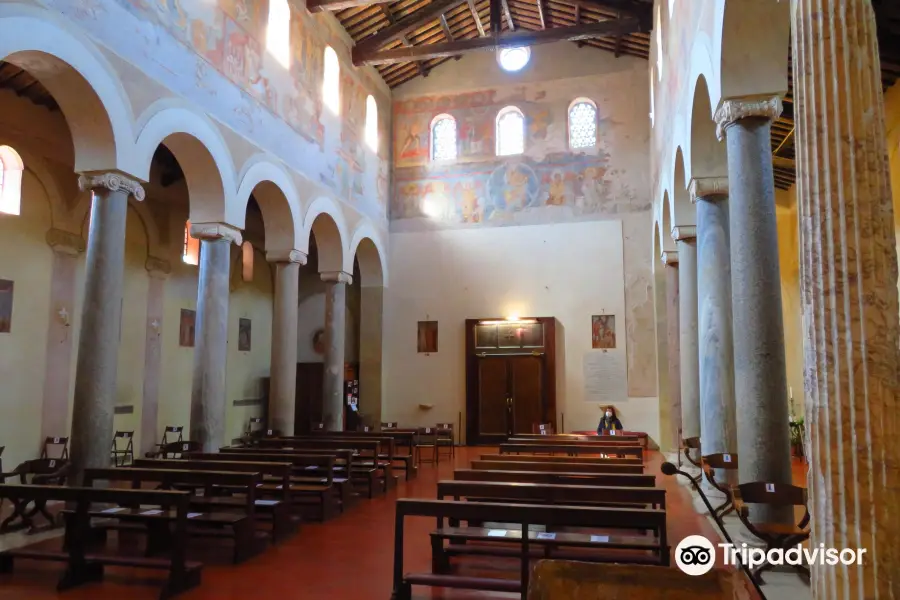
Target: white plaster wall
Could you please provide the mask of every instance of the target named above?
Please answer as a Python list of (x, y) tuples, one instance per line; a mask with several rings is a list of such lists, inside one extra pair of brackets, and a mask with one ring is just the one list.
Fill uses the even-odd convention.
[[(599, 406), (583, 401), (582, 359), (591, 349), (591, 316), (602, 311), (620, 316), (625, 310), (622, 222), (611, 220), (578, 223), (392, 234), (389, 264), (393, 273), (390, 287), (385, 290), (383, 419), (410, 425), (424, 425), (446, 420), (456, 422), (461, 410), (465, 421), (465, 319), (511, 315), (557, 318), (559, 324), (558, 337), (565, 352), (558, 357), (557, 412), (565, 415), (566, 430), (595, 429), (599, 416)], [(630, 398), (627, 403), (617, 406), (625, 426), (658, 437), (658, 407), (656, 398)], [(417, 323), (420, 319), (439, 321), (439, 352), (427, 356), (416, 352)], [(624, 318), (617, 318), (618, 353), (627, 353)], [(418, 403), (435, 404), (432, 410), (422, 411)]]

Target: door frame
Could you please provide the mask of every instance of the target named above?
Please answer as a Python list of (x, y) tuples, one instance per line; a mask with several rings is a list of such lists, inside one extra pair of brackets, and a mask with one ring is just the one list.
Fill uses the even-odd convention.
[[(509, 436), (480, 435), (478, 402), (479, 378), (478, 360), (484, 360), (478, 357), (475, 344), (475, 325), (485, 321), (504, 321), (504, 318), (465, 319), (466, 407), (465, 423), (466, 427), (466, 445), (496, 444), (507, 440)], [(543, 348), (515, 349), (505, 349), (501, 352), (495, 352), (490, 354), (522, 355), (527, 356), (540, 351), (544, 363), (543, 396), (542, 421), (552, 423), (554, 430), (558, 430), (556, 410), (556, 317), (523, 317), (522, 320), (534, 320), (543, 325), (544, 343)]]

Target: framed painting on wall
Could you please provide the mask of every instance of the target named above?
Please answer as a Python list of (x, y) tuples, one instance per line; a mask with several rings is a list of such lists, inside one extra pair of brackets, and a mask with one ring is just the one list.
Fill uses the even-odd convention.
[(612, 349), (616, 348), (615, 315), (594, 315), (592, 318), (592, 349)]
[(438, 321), (418, 321), (417, 350), (420, 353), (436, 353), (438, 350)]
[(180, 318), (179, 343), (180, 347), (194, 347), (195, 343), (195, 327), (196, 313), (194, 310), (186, 309), (181, 309)]
[(9, 333), (11, 330), (11, 325), (13, 301), (13, 294), (14, 282), (10, 280), (0, 279), (0, 333)]
[(238, 345), (238, 351), (247, 352), (251, 351), (251, 319), (239, 318)]

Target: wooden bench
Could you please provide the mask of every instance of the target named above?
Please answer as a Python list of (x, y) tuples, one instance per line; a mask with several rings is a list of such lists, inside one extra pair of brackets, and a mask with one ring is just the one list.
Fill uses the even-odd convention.
[[(221, 454), (207, 453), (190, 453), (187, 458), (198, 460), (231, 460), (267, 462), (290, 462), (292, 466), (289, 491), (291, 504), (298, 507), (315, 506), (317, 510), (317, 516), (323, 523), (334, 516), (338, 505), (334, 483), (334, 455), (278, 453), (273, 455), (262, 452), (230, 452)], [(277, 482), (268, 482), (259, 486), (258, 492), (272, 496), (280, 494), (284, 488)]]
[[(378, 432), (371, 431), (347, 432), (312, 432), (311, 438), (347, 438), (370, 439), (393, 439), (393, 448), (390, 452), (381, 454), (381, 458), (401, 463), (407, 479), (417, 476), (418, 470), (416, 465), (414, 449), (415, 445), (415, 431), (384, 431)], [(400, 447), (407, 448), (408, 454), (402, 454), (398, 452)]]
[[(177, 491), (136, 490), (2, 484), (0, 488), (0, 497), (22, 502), (45, 503), (49, 501), (66, 502), (74, 507), (67, 519), (64, 550), (53, 550), (22, 548), (0, 552), (0, 573), (11, 573), (16, 559), (63, 562), (67, 568), (57, 584), (57, 590), (64, 591), (85, 583), (103, 580), (103, 566), (130, 567), (168, 571), (168, 576), (160, 597), (166, 599), (200, 584), (202, 564), (185, 560), (190, 493)], [(142, 521), (150, 526), (156, 521), (164, 519), (169, 538), (170, 556), (166, 558), (153, 558), (112, 555), (89, 550), (91, 523), (90, 513), (94, 504), (130, 506), (137, 505), (161, 506), (164, 510), (162, 515), (144, 515)]]
[(566, 443), (584, 444), (597, 443), (611, 445), (634, 445), (640, 443), (640, 438), (636, 436), (615, 435), (615, 436), (594, 436), (566, 434), (553, 434), (549, 435), (533, 434), (517, 434), (506, 441), (513, 442), (538, 442), (555, 443), (559, 442)]
[(562, 462), (592, 464), (635, 465), (643, 465), (643, 461), (639, 458), (614, 458), (596, 457), (546, 456), (511, 454), (481, 454), (479, 460), (484, 460), (510, 462)]
[[(399, 461), (408, 480), (410, 470), (416, 470), (412, 455), (397, 455), (395, 449), (395, 441), (392, 437), (380, 435), (373, 432), (321, 432), (317, 435), (303, 436), (293, 436), (291, 440), (342, 442), (351, 441), (375, 441), (381, 444), (377, 460), (374, 455), (365, 450), (359, 451), (353, 466), (357, 468), (366, 468), (373, 467), (382, 472), (388, 464), (393, 469), (393, 463)], [(385, 471), (385, 475), (381, 482), (384, 491), (396, 485), (398, 477), (392, 475), (388, 476)]]
[[(282, 486), (280, 493), (275, 495), (275, 499), (255, 499), (256, 511), (272, 521), (272, 540), (278, 543), (296, 531), (299, 523), (291, 516), (289, 489), (292, 464), (287, 462), (229, 461), (174, 459), (135, 459), (132, 466), (136, 468), (161, 469), (175, 469), (197, 471), (227, 471), (247, 473), (260, 473), (266, 478), (272, 478)], [(242, 508), (245, 502), (242, 498), (212, 495), (192, 498), (191, 506), (197, 508)], [(239, 489), (234, 487), (222, 486), (230, 490)]]
[[(5, 483), (6, 479), (12, 477), (18, 477), (20, 484), (47, 485), (64, 486), (71, 470), (71, 465), (67, 459), (49, 458), (40, 458), (23, 462), (10, 473), (0, 473), (0, 483)], [(24, 528), (28, 528), (31, 533), (54, 527), (56, 523), (54, 517), (46, 510), (45, 502), (33, 501), (34, 506), (29, 509), (30, 502), (23, 502), (11, 500), (14, 512), (0, 523), (0, 533)], [(44, 526), (38, 527), (33, 520), (38, 513), (42, 515), (47, 522)], [(2, 498), (0, 498), (0, 506), (2, 506)]]
[[(216, 486), (240, 487), (245, 494), (240, 512), (217, 512), (189, 513), (190, 527), (187, 533), (193, 537), (229, 537), (234, 540), (233, 559), (235, 564), (246, 561), (261, 550), (262, 545), (255, 528), (256, 491), (262, 480), (260, 473), (240, 473), (224, 471), (201, 471), (122, 467), (118, 468), (90, 468), (83, 471), (84, 486), (91, 487), (96, 481), (113, 482), (130, 482), (135, 490), (145, 483), (154, 483), (165, 489), (184, 487), (204, 490), (204, 495), (211, 494)], [(101, 532), (110, 529), (133, 530), (136, 523), (139, 527), (146, 524), (144, 508), (128, 508), (113, 512), (105, 511), (90, 512), (92, 516), (119, 520), (119, 525), (100, 528)], [(148, 535), (165, 537), (165, 532), (148, 530)], [(163, 512), (159, 518), (165, 521)], [(175, 517), (170, 513), (168, 521)]]
[[(540, 549), (538, 555), (544, 554), (544, 546), (585, 549), (578, 556), (598, 560), (635, 561), (651, 559), (663, 565), (670, 564), (665, 524), (665, 511), (594, 507), (464, 502), (434, 500), (400, 499), (396, 503), (392, 600), (410, 600), (412, 585), (474, 589), (518, 593), (524, 598), (528, 587), (534, 548)], [(443, 547), (443, 538), (453, 540), (486, 541), (495, 542), (493, 547), (485, 545), (482, 554), (518, 557), (519, 561), (519, 580), (454, 575), (447, 573), (449, 548)], [(405, 517), (435, 517), (440, 527), (432, 536), (432, 573), (403, 573)], [(650, 529), (658, 533), (658, 537), (640, 544), (618, 544), (614, 536), (578, 534), (557, 534), (553, 539), (528, 531), (531, 525), (563, 527)], [(516, 523), (520, 527), (518, 536), (492, 534), (493, 530), (467, 531), (457, 528), (443, 529), (443, 519), (463, 521)], [(475, 554), (474, 545), (467, 545), (461, 551)], [(503, 549), (504, 544), (514, 547)]]
[(500, 471), (505, 470), (528, 471), (563, 472), (576, 473), (609, 473), (632, 474), (642, 474), (644, 470), (644, 465), (616, 465), (581, 463), (534, 462), (524, 461), (518, 462), (472, 460), (471, 468), (478, 470), (487, 470)]
[(594, 455), (599, 454), (610, 456), (634, 457), (643, 458), (643, 449), (639, 446), (613, 446), (601, 444), (579, 444), (557, 443), (524, 442), (520, 443), (503, 443), (498, 446), (500, 454), (519, 453), (560, 453), (572, 455)]
[(536, 504), (611, 505), (638, 505), (653, 508), (666, 509), (666, 488), (648, 487), (630, 487), (614, 486), (604, 487), (589, 485), (531, 483), (517, 482), (481, 482), (458, 480), (442, 480), (437, 483), (437, 500), (449, 497), (458, 500), (464, 497), (470, 499), (487, 499), (494, 502), (520, 502)]
[(559, 484), (636, 487), (656, 487), (656, 475), (640, 474), (584, 473), (531, 471), (456, 469), (454, 473), (454, 480), (473, 481), (488, 481)]

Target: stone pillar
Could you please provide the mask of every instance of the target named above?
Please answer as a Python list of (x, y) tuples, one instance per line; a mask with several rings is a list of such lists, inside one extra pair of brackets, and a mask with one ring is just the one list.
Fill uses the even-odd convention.
[(352, 276), (344, 272), (321, 272), (321, 279), (327, 283), (325, 318), (325, 342), (323, 396), (323, 419), (326, 430), (335, 431), (343, 430), (344, 384), (344, 374), (345, 356), (344, 351), (346, 331), (346, 285), (352, 282)]
[(86, 257), (84, 291), (76, 368), (71, 445), (71, 459), (76, 482), (80, 482), (80, 475), (85, 467), (107, 467), (110, 463), (110, 445), (112, 441), (124, 273), (124, 254), (128, 198), (132, 197), (141, 202), (144, 198), (144, 191), (140, 184), (124, 175), (111, 173), (82, 174), (79, 178), (79, 189), (92, 192), (91, 215)]
[(306, 255), (295, 250), (284, 253), (267, 252), (267, 261), (275, 263), (275, 280), (271, 362), (269, 393), (269, 427), (281, 431), (283, 435), (293, 435), (295, 422), (296, 387), (298, 342), (299, 266), (306, 263)]
[[(777, 118), (782, 110), (780, 97), (774, 96), (766, 99), (728, 99), (722, 103), (716, 113), (719, 136), (726, 138), (729, 176), (729, 206), (734, 349), (739, 465), (740, 482), (791, 483), (790, 433), (777, 227), (771, 145), (771, 120)], [(771, 510), (761, 506), (751, 507), (751, 517), (767, 521), (790, 522), (793, 512), (790, 508)]]
[(218, 223), (191, 223), (190, 236), (201, 240), (193, 377), (191, 402), (190, 439), (201, 443), (205, 452), (217, 451), (225, 440), (226, 381), (228, 325), (230, 250), (232, 243), (241, 245), (241, 233), (233, 227)]
[(701, 436), (699, 361), (697, 255), (696, 226), (675, 226), (672, 231), (672, 237), (676, 243), (679, 261), (678, 273), (679, 305), (679, 331), (680, 391), (682, 418), (682, 439)]
[(681, 386), (680, 375), (680, 355), (679, 351), (680, 343), (679, 308), (680, 297), (679, 292), (679, 274), (678, 255), (677, 251), (663, 251), (661, 258), (665, 269), (666, 287), (666, 332), (668, 363), (668, 374), (670, 401), (670, 427), (674, 448), (677, 453), (680, 445), (680, 432), (682, 428)]
[(798, 154), (798, 198), (801, 229), (801, 287), (804, 323), (806, 418), (810, 457), (809, 485), (812, 532), (810, 547), (868, 548), (862, 565), (811, 566), (811, 589), (815, 599), (890, 598), (900, 596), (900, 549), (897, 544), (900, 522), (900, 462), (898, 388), (900, 327), (897, 288), (898, 270), (885, 138), (883, 97), (872, 3), (868, 0), (795, 0), (792, 27)]
[(158, 416), (159, 386), (161, 370), (161, 354), (165, 291), (165, 282), (172, 268), (168, 261), (148, 256), (145, 266), (149, 274), (145, 341), (145, 356), (139, 445), (138, 449), (141, 455), (153, 450), (160, 436), (158, 429)]
[(76, 294), (76, 276), (78, 255), (85, 250), (85, 242), (79, 234), (57, 229), (47, 231), (46, 239), (53, 251), (52, 273), (50, 283), (50, 311), (46, 345), (46, 358), (44, 376), (41, 437), (40, 444), (47, 437), (64, 437), (69, 430), (67, 426), (71, 365), (73, 354), (73, 332), (71, 325), (75, 318), (73, 313)]
[[(733, 453), (737, 450), (737, 438), (735, 412), (731, 285), (727, 185), (727, 180), (718, 178), (692, 180), (690, 186), (691, 197), (697, 209), (697, 244), (700, 400), (701, 412), (701, 447), (703, 455), (726, 452)], [(729, 477), (733, 478), (733, 473), (728, 472)]]
[(382, 422), (382, 363), (383, 341), (383, 306), (384, 288), (380, 286), (363, 286), (361, 290), (360, 309), (360, 333), (359, 340), (360, 358), (360, 395), (361, 411), (371, 420), (367, 423), (375, 428)]

